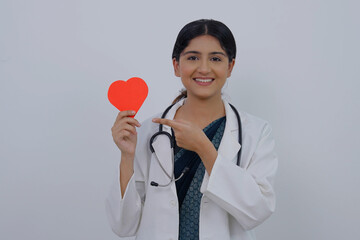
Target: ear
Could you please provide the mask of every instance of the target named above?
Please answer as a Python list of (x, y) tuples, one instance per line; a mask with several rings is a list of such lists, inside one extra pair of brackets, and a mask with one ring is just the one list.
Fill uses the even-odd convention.
[(173, 58), (173, 64), (175, 76), (180, 77), (179, 62), (175, 59), (177, 58)]
[(234, 66), (235, 64), (235, 59), (231, 59), (233, 60), (229, 63), (228, 72), (228, 76), (226, 77), (230, 77)]

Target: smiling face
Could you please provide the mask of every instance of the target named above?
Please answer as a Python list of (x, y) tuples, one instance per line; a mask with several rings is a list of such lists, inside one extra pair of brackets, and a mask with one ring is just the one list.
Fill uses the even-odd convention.
[(226, 53), (222, 48), (218, 40), (210, 35), (202, 35), (191, 40), (188, 45), (181, 54), (179, 60), (173, 59), (173, 63), (176, 76), (181, 78), (183, 84), (187, 91), (188, 98), (192, 98), (194, 97), (202, 100), (211, 98), (217, 98), (221, 99), (221, 90), (225, 83), (227, 78), (230, 77), (235, 61), (233, 59), (230, 63)]

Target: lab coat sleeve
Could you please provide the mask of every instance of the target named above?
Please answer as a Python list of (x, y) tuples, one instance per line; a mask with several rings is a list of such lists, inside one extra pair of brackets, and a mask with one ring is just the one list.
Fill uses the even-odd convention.
[(273, 187), (274, 182), (274, 178), (277, 168), (278, 163), (276, 154), (274, 152), (274, 141), (271, 135), (271, 127), (267, 124), (263, 127), (262, 132), (254, 152), (251, 157), (249, 164), (247, 164), (246, 169), (238, 166), (229, 159), (225, 159), (219, 154), (213, 166), (212, 171), (210, 176), (207, 175), (207, 180), (203, 182), (201, 189), (202, 193), (217, 204), (224, 209), (237, 220), (244, 229), (249, 230), (255, 227), (261, 223), (271, 215), (275, 209), (275, 195)]
[[(143, 203), (144, 193), (144, 183), (138, 173), (141, 171), (134, 171), (138, 174), (134, 174), (129, 181), (123, 197), (121, 195), (119, 170), (118, 173), (111, 188), (108, 196), (106, 200), (106, 211), (110, 225), (114, 233), (121, 237), (126, 237), (135, 236), (138, 228), (141, 217)], [(136, 168), (137, 162), (135, 158), (134, 163), (134, 168)]]

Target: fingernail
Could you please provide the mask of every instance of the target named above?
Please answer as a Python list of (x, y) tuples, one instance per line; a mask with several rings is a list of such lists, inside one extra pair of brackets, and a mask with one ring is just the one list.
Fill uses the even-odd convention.
[(131, 111), (131, 114), (135, 115), (137, 113), (135, 111)]

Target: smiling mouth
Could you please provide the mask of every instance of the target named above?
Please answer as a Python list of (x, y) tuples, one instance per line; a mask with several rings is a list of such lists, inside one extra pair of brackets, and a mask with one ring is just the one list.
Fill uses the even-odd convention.
[(212, 78), (207, 79), (193, 78), (193, 80), (197, 81), (195, 82), (205, 83), (209, 83), (215, 80)]

